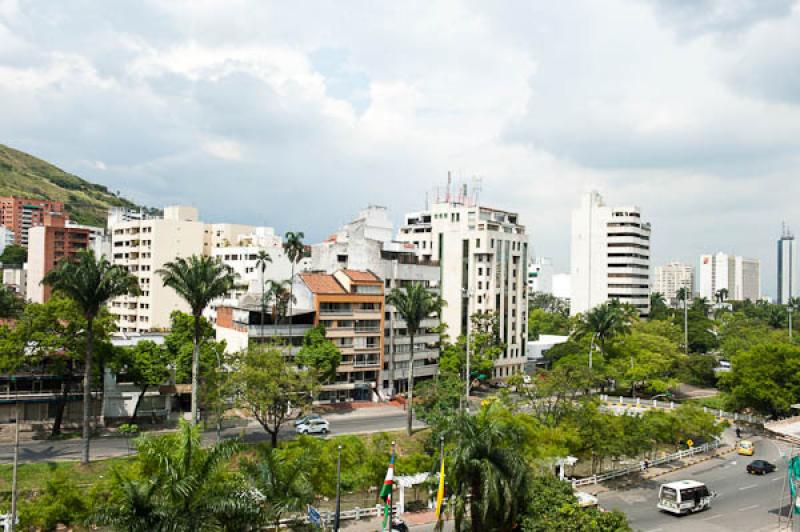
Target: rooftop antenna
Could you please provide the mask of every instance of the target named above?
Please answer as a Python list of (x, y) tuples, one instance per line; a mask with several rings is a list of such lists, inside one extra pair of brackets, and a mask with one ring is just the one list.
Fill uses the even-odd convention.
[(429, 192), (426, 191), (425, 194), (425, 209), (426, 211), (429, 210)]
[(466, 183), (463, 183), (461, 188), (462, 188), (460, 203), (464, 205), (468, 202), (468, 187)]
[(449, 204), (451, 200), (451, 188), (452, 180), (451, 171), (448, 170), (447, 188), (445, 200)]
[(473, 184), (474, 202), (477, 207), (479, 204), (479, 197), (482, 190), (482, 178), (479, 176), (473, 176)]

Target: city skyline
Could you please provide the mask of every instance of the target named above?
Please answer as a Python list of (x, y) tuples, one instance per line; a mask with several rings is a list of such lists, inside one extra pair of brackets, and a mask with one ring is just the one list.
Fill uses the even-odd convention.
[(387, 206), (397, 227), (404, 213), (424, 208), (423, 195), (444, 184), (448, 170), (468, 183), (475, 174), (483, 179), (482, 203), (519, 213), (538, 255), (552, 257), (558, 271), (569, 269), (569, 215), (582, 193), (596, 188), (615, 204), (640, 206), (653, 224), (653, 265), (673, 260), (692, 261), (711, 248), (760, 259), (764, 293), (776, 296), (774, 240), (784, 219), (791, 227), (800, 225), (790, 202), (800, 191), (795, 175), (800, 110), (791, 66), (800, 42), (796, 1), (679, 4), (644, 0), (639, 2), (520, 4), (499, 11), (492, 6), (455, 2), (436, 5), (369, 6), (355, 11), (322, 4), (276, 8), (271, 4), (241, 2), (228, 8), (223, 18), (208, 4), (121, 6), (89, 5), (79, 11), (60, 4), (0, 2), (0, 96), (9, 104), (0, 111), (0, 140), (148, 205), (193, 204), (209, 220), (276, 226), (278, 232), (301, 229), (318, 242), (371, 202)]

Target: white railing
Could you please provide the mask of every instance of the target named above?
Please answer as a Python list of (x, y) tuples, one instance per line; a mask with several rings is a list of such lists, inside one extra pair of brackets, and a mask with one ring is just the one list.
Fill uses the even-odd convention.
[[(351, 520), (356, 520), (380, 516), (383, 514), (383, 505), (380, 504), (373, 507), (365, 508), (356, 508), (348, 510), (342, 510), (340, 513), (340, 521)], [(307, 515), (303, 514), (280, 520), (282, 525), (289, 525), (299, 521), (307, 523), (309, 522)], [(331, 525), (334, 521), (335, 511), (320, 511), (321, 521), (327, 525)], [(392, 515), (398, 516), (398, 505), (392, 505)]]
[[(675, 409), (680, 404), (673, 401), (662, 401), (637, 398), (631, 398), (619, 396), (612, 396), (601, 394), (600, 399), (610, 404), (610, 406), (630, 406), (638, 408), (654, 408), (668, 410)], [(711, 413), (721, 419), (727, 419), (736, 422), (740, 421), (757, 424), (762, 424), (766, 421), (764, 417), (732, 412), (727, 412), (721, 409), (715, 409), (707, 407), (703, 407), (704, 412)]]
[[(643, 471), (643, 465), (640, 463), (635, 465), (620, 469), (585, 478), (573, 480), (571, 484), (575, 487), (594, 484), (629, 474)], [(653, 466), (663, 464), (689, 456), (706, 452), (719, 447), (719, 440), (715, 441), (680, 451), (654, 460), (648, 461), (648, 466)]]

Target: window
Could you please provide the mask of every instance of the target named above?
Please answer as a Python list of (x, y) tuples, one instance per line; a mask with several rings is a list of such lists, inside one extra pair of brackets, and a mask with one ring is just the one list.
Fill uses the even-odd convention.
[(480, 239), (478, 239), (480, 238), (476, 239), (476, 245), (475, 243), (476, 248), (479, 248), (480, 246)]

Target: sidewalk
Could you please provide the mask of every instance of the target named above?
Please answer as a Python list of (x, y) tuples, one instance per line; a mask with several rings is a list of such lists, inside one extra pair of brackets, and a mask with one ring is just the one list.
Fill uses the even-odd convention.
[[(415, 530), (433, 530), (436, 523), (435, 512), (431, 511), (425, 512), (403, 514), (401, 517), (410, 529)], [(366, 520), (341, 522), (341, 529), (350, 532), (373, 532), (380, 531), (383, 521), (383, 517)], [(453, 531), (453, 521), (446, 521), (444, 531)]]

